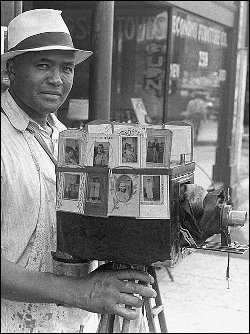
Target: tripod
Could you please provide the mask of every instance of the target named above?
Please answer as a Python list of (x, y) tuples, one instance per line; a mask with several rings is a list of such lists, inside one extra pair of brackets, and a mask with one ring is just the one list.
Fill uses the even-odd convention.
[[(152, 305), (151, 299), (147, 298), (143, 298), (142, 315), (146, 315), (147, 322), (148, 324), (148, 328), (150, 333), (157, 333), (157, 330), (155, 321), (155, 317), (158, 317), (159, 325), (160, 325), (161, 333), (168, 333), (167, 328), (166, 321), (164, 313), (164, 308), (162, 302), (158, 283), (155, 268), (152, 266), (143, 266), (145, 271), (146, 271), (154, 278), (154, 282), (152, 285), (153, 289), (158, 293), (155, 299), (155, 306)], [(102, 314), (99, 324), (97, 333), (114, 333), (114, 329), (115, 315)], [(130, 326), (130, 320), (123, 319), (121, 333), (128, 333)], [(142, 266), (129, 266), (131, 265), (125, 267), (141, 270)], [(115, 265), (114, 263), (113, 269), (121, 269), (121, 265)]]

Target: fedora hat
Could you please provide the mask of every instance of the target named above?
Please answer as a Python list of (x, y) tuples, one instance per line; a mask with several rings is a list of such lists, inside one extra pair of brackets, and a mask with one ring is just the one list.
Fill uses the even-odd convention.
[(68, 28), (61, 16), (62, 11), (51, 9), (36, 9), (34, 10), (26, 11), (17, 16), (9, 23), (7, 32), (8, 44), (8, 50), (1, 55), (1, 70), (6, 70), (6, 61), (27, 52), (54, 50), (62, 50), (75, 51), (76, 63), (77, 64), (81, 63), (91, 55), (92, 55), (92, 51), (81, 50), (74, 47)]

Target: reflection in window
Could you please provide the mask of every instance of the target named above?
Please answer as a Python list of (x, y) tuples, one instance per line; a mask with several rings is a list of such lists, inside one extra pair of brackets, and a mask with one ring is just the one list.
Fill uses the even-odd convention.
[[(66, 100), (57, 114), (59, 119), (66, 127), (77, 128), (81, 128), (86, 120), (87, 111), (79, 110), (79, 104), (84, 104), (84, 102), (89, 100), (89, 85), (90, 67), (91, 57), (80, 64), (79, 63), (75, 69), (73, 86)], [(86, 8), (82, 9), (78, 8), (78, 10), (75, 9), (63, 8), (62, 16), (68, 27), (72, 37), (73, 43), (75, 47), (84, 50), (91, 50), (91, 14), (92, 16), (91, 10)], [(74, 100), (75, 107), (71, 106), (74, 110), (69, 111), (71, 102), (72, 105)], [(81, 106), (82, 110), (89, 107), (86, 104)]]
[(134, 123), (138, 121), (135, 115), (131, 101), (131, 98), (141, 98), (146, 108), (148, 116), (146, 120), (152, 123), (162, 123), (163, 115), (163, 106), (165, 70), (166, 46), (168, 18), (168, 13), (165, 11), (160, 13), (159, 9), (155, 9), (146, 10), (141, 8), (130, 10), (115, 10), (113, 54), (112, 87), (112, 109), (111, 116), (113, 120), (123, 122)]
[(209, 21), (201, 18), (178, 10), (174, 10), (172, 20), (172, 36), (169, 90), (167, 113), (167, 121), (180, 120), (184, 120), (194, 125), (195, 142), (198, 142), (210, 140), (214, 143), (217, 139), (218, 116), (221, 107), (226, 79), (226, 59), (228, 43), (227, 38), (227, 33), (224, 28)]

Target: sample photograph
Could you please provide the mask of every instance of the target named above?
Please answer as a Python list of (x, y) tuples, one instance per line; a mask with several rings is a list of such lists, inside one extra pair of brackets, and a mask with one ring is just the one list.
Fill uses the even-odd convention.
[(101, 203), (101, 178), (96, 176), (94, 177), (90, 177), (88, 178), (87, 191), (88, 189), (87, 196), (87, 201), (97, 203)]
[(65, 153), (65, 164), (69, 165), (73, 164), (74, 165), (78, 165), (79, 163), (79, 150), (80, 140), (78, 140), (70, 138), (66, 138), (65, 141), (65, 145), (64, 149)]
[(165, 137), (150, 137), (149, 135), (147, 142), (147, 153), (146, 162), (152, 164), (150, 163), (157, 164), (163, 164), (164, 162), (165, 142)]
[(123, 137), (122, 140), (122, 163), (137, 163), (138, 161), (138, 138), (136, 137)]
[(107, 167), (109, 163), (109, 153), (110, 143), (106, 142), (95, 142), (94, 147), (94, 153), (93, 162), (93, 166), (100, 166)]
[(160, 194), (161, 188), (160, 175), (158, 176), (143, 176), (143, 201), (148, 202), (157, 202), (161, 200)]
[(127, 202), (131, 198), (133, 190), (133, 183), (130, 177), (126, 175), (121, 175), (117, 180), (115, 185), (116, 193), (115, 192), (116, 197), (119, 202)]
[(78, 200), (79, 196), (80, 175), (81, 174), (71, 173), (64, 173), (64, 177), (63, 188), (64, 189), (63, 194), (63, 199), (68, 200)]

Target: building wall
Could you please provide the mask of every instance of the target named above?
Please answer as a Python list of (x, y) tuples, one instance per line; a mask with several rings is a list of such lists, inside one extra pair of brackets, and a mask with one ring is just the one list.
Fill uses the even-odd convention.
[[(237, 12), (237, 8), (234, 1), (154, 1), (163, 5), (171, 5), (177, 8), (183, 9), (192, 13), (203, 17), (213, 21), (224, 25), (229, 27), (233, 27), (234, 23), (235, 13)], [(151, 1), (146, 1), (149, 2)]]

